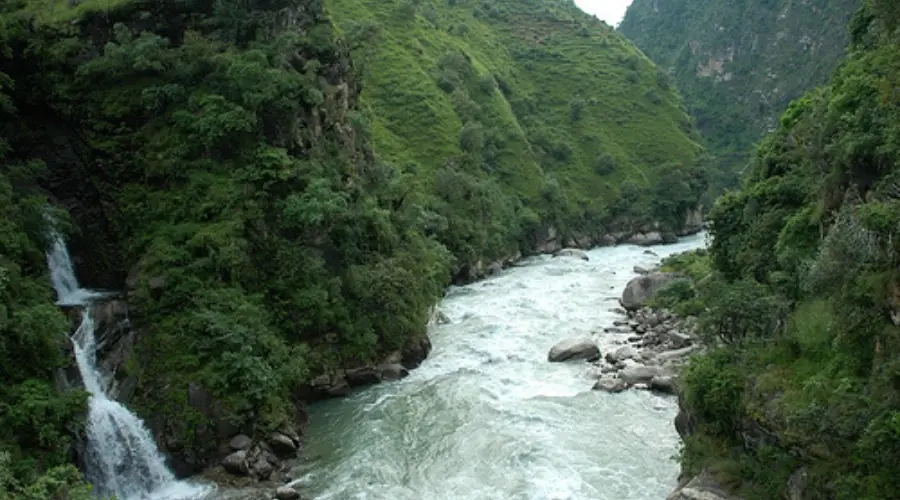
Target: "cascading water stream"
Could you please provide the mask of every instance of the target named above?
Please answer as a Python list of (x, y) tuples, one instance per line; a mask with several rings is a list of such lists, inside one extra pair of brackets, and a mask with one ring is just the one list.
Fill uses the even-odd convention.
[(679, 438), (672, 423), (678, 408), (675, 398), (634, 390), (615, 395), (590, 390), (599, 373), (588, 363), (548, 363), (547, 352), (555, 343), (570, 338), (591, 337), (604, 353), (620, 348), (633, 333), (604, 330), (625, 317), (613, 310), (627, 282), (634, 276), (633, 266), (651, 267), (667, 255), (705, 246), (703, 234), (670, 245), (649, 249), (627, 245), (589, 250), (589, 260), (537, 256), (484, 281), (450, 289), (440, 306), (450, 321), (430, 329), (433, 349), (427, 360), (404, 380), (367, 388), (346, 398), (319, 403), (311, 407), (305, 463), (298, 467), (297, 487), (316, 500), (651, 500), (665, 498), (677, 484), (678, 465), (671, 457), (677, 453)]
[(80, 325), (72, 338), (77, 364), (86, 389), (90, 394), (87, 428), (86, 473), (97, 493), (103, 496), (113, 495), (119, 500), (152, 500), (196, 498), (202, 496), (204, 489), (177, 480), (166, 465), (164, 458), (158, 450), (151, 434), (140, 419), (119, 403), (108, 397), (104, 378), (97, 365), (97, 344), (95, 323), (91, 313), (91, 301), (105, 294), (80, 288), (65, 243), (60, 235), (55, 235), (53, 245), (47, 256), (52, 282), (58, 296), (57, 304), (80, 307), (82, 317)]

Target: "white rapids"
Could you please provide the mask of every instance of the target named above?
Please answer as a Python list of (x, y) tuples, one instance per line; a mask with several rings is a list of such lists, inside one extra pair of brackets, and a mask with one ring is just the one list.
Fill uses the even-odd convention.
[(547, 361), (548, 349), (562, 339), (591, 335), (605, 353), (624, 335), (601, 332), (622, 316), (613, 311), (635, 265), (650, 266), (664, 256), (704, 246), (705, 233), (671, 245), (651, 248), (655, 255), (636, 245), (589, 250), (590, 262), (568, 257), (537, 256), (482, 282), (451, 289), (440, 306), (453, 323), (432, 328), (433, 351), (424, 364), (404, 380), (366, 389), (344, 399), (321, 403), (312, 407), (305, 473), (295, 484), (303, 493), (321, 500), (365, 499), (392, 500), (644, 500), (663, 499), (674, 488), (679, 468), (674, 458), (680, 443), (672, 422), (678, 408), (674, 398), (637, 390), (613, 395), (590, 390), (597, 374), (588, 363), (552, 364)]

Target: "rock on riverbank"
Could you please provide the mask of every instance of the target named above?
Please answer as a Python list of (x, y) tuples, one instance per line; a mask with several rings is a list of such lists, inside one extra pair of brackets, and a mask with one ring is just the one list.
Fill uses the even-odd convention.
[(606, 353), (602, 360), (597, 363), (600, 369), (601, 375), (593, 389), (614, 393), (633, 387), (652, 390), (675, 395), (678, 386), (677, 377), (680, 368), (691, 355), (699, 351), (701, 347), (695, 340), (695, 324), (691, 319), (683, 320), (668, 311), (643, 308), (636, 311), (627, 312), (624, 319), (616, 321), (614, 326), (606, 329), (606, 333), (631, 334), (619, 347)]

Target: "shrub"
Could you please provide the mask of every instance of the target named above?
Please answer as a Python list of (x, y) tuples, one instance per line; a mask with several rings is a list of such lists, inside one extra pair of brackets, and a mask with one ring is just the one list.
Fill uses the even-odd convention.
[(718, 350), (701, 357), (693, 358), (688, 365), (684, 374), (685, 386), (685, 404), (695, 412), (697, 420), (704, 426), (704, 431), (711, 435), (728, 439), (735, 439), (741, 414), (741, 402), (745, 381), (739, 370), (736, 355), (729, 351)]
[(767, 288), (751, 279), (746, 279), (728, 283), (719, 278), (712, 278), (705, 283), (702, 295), (708, 309), (702, 320), (702, 331), (709, 336), (709, 342), (721, 341), (727, 344), (741, 344), (748, 341), (774, 338), (776, 334), (784, 328), (788, 310), (787, 305), (777, 297), (771, 295)]
[(595, 160), (595, 172), (600, 175), (608, 175), (617, 171), (619, 167), (618, 160), (611, 153), (607, 152), (599, 154)]
[(418, 10), (418, 2), (414, 0), (401, 0), (397, 8), (397, 12), (401, 19), (405, 20), (410, 21), (414, 20)]
[(584, 111), (586, 103), (584, 99), (580, 98), (573, 98), (570, 102), (570, 121), (575, 122), (580, 121), (583, 116)]
[(493, 75), (487, 74), (482, 76), (479, 80), (479, 87), (481, 91), (487, 94), (492, 94), (497, 88), (497, 83)]
[(656, 76), (656, 80), (657, 84), (661, 89), (665, 90), (669, 90), (671, 87), (671, 83), (669, 75), (661, 69), (657, 69)]
[(483, 150), (485, 143), (485, 134), (483, 126), (480, 123), (472, 121), (465, 124), (460, 133), (460, 148), (464, 151), (471, 153), (480, 152)]

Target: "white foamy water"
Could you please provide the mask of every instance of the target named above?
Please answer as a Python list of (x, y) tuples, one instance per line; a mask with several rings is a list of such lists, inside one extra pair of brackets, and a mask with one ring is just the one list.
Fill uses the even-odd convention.
[(680, 443), (672, 422), (678, 408), (674, 398), (635, 390), (613, 395), (590, 390), (597, 374), (588, 363), (556, 364), (547, 363), (547, 352), (558, 340), (587, 335), (594, 337), (604, 353), (628, 335), (601, 333), (620, 316), (612, 311), (635, 266), (656, 264), (661, 257), (704, 246), (705, 235), (697, 235), (674, 245), (653, 247), (659, 258), (634, 245), (590, 250), (590, 261), (540, 256), (482, 282), (451, 289), (441, 306), (453, 323), (433, 328), (430, 334), (434, 348), (428, 359), (405, 380), (365, 389), (348, 398), (321, 403), (311, 408), (307, 472), (298, 482), (298, 488), (317, 499), (416, 500), (492, 499), (551, 500), (663, 500), (675, 485), (679, 467), (673, 459)]
[(60, 305), (77, 306), (81, 309), (82, 320), (72, 339), (77, 364), (86, 390), (91, 394), (88, 406), (86, 457), (86, 476), (94, 486), (95, 492), (102, 496), (114, 495), (118, 500), (173, 500), (193, 498), (203, 495), (207, 488), (177, 481), (166, 465), (164, 458), (158, 450), (151, 434), (140, 419), (119, 403), (109, 398), (106, 392), (106, 382), (97, 366), (96, 354), (97, 349), (96, 326), (91, 313), (91, 301), (106, 294), (80, 288), (67, 248), (61, 236), (55, 234), (53, 246), (47, 256), (51, 277)]

